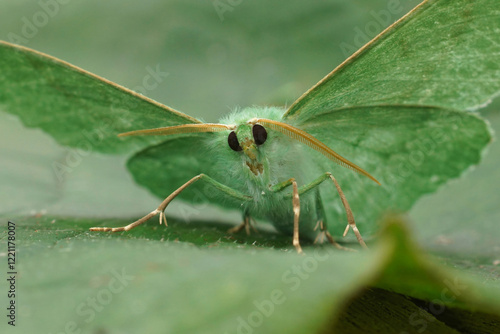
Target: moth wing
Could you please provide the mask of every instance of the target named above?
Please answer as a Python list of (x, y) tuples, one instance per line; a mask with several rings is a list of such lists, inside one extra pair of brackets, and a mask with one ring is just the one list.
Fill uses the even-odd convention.
[(149, 145), (161, 142), (164, 138), (156, 136), (141, 136), (122, 138), (116, 137), (119, 133), (136, 130), (202, 122), (134, 92), (60, 60), (27, 48), (0, 41), (0, 110), (17, 115), (25, 126), (40, 128), (49, 134), (58, 142), (63, 145), (106, 153), (124, 153), (138, 150)]
[[(146, 188), (155, 195), (161, 198), (165, 198), (190, 179), (202, 173), (212, 177), (210, 169), (214, 164), (214, 159), (217, 159), (217, 153), (213, 149), (209, 150), (204, 145), (200, 145), (207, 136), (214, 135), (209, 133), (191, 135), (171, 136), (164, 142), (146, 148), (132, 156), (127, 162), (127, 167), (137, 183)], [(242, 202), (225, 195), (211, 185), (198, 181), (186, 188), (179, 194), (180, 198), (195, 204), (214, 204), (228, 208), (238, 208)]]
[[(491, 140), (491, 131), (486, 123), (474, 114), (441, 109), (415, 106), (416, 107), (400, 107), (354, 108), (350, 110), (342, 110), (320, 115), (303, 125), (303, 129), (314, 136), (346, 158), (362, 166), (380, 181), (380, 186), (368, 178), (343, 167), (337, 165), (316, 152), (312, 152), (319, 170), (323, 172), (332, 172), (340, 184), (352, 209), (357, 223), (363, 235), (376, 231), (378, 227), (375, 223), (386, 210), (399, 211), (407, 211), (424, 194), (433, 192), (449, 179), (458, 177), (472, 165), (479, 163), (484, 149)], [(345, 211), (333, 184), (330, 182), (320, 185), (320, 192), (329, 228), (332, 234), (340, 235), (347, 221)]]
[(316, 115), (354, 106), (373, 106), (389, 104), (418, 105), (436, 106), (457, 110), (469, 110), (481, 107), (496, 95), (500, 89), (500, 11), (497, 0), (459, 0), (453, 1), (438, 0), (423, 2), (356, 52), (292, 104), (283, 118), (296, 125), (303, 124)]

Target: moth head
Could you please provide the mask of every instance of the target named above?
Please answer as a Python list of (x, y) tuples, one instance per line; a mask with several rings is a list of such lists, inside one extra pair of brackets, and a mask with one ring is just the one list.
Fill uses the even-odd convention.
[(230, 132), (228, 136), (228, 144), (231, 149), (236, 152), (241, 152), (245, 157), (245, 162), (247, 166), (254, 175), (262, 174), (263, 170), (263, 166), (259, 159), (260, 155), (259, 148), (264, 145), (267, 139), (267, 131), (261, 124), (242, 124), (236, 129)]
[[(265, 143), (267, 139), (267, 131), (262, 125), (258, 124), (254, 124), (249, 127), (247, 124), (240, 126), (237, 130), (229, 132), (228, 140), (228, 144), (230, 148), (234, 151), (244, 151), (248, 156), (247, 152), (252, 152)], [(248, 157), (255, 160), (255, 157), (250, 156)]]

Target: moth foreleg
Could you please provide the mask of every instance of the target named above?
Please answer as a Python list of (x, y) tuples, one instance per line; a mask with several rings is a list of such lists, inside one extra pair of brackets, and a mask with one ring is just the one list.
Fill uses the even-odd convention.
[(167, 223), (164, 211), (170, 202), (186, 188), (195, 182), (199, 180), (204, 180), (215, 187), (217, 189), (229, 195), (238, 199), (245, 200), (249, 200), (252, 198), (240, 193), (233, 189), (218, 182), (204, 174), (199, 174), (191, 179), (181, 186), (167, 197), (158, 207), (158, 208), (143, 217), (128, 225), (121, 227), (114, 228), (106, 227), (94, 227), (90, 228), (90, 231), (99, 231), (104, 232), (108, 231), (115, 232), (124, 231), (128, 231), (137, 226), (140, 225), (158, 214), (159, 214), (159, 219), (160, 225), (163, 221), (166, 227)]
[(298, 188), (297, 184), (295, 180), (296, 179), (292, 179), (293, 192), (292, 203), (293, 205), (294, 219), (293, 240), (293, 244), (299, 254), (303, 253), (302, 249), (299, 242), (299, 228), (300, 206), (300, 202)]
[(245, 229), (246, 234), (250, 236), (250, 229), (253, 229), (257, 234), (258, 232), (253, 223), (251, 222), (255, 223), (255, 221), (248, 215), (244, 215), (243, 222), (240, 224), (234, 227), (229, 229), (227, 232), (231, 234), (234, 234), (239, 232), (243, 229)]
[(298, 188), (297, 183), (294, 178), (292, 178), (284, 182), (275, 185), (270, 189), (275, 192), (279, 192), (290, 185), (292, 185), (293, 190), (292, 195), (292, 201), (294, 216), (293, 239), (293, 244), (299, 254), (303, 253), (299, 240), (299, 229), (300, 207), (299, 191)]
[[(343, 236), (345, 236), (350, 228), (352, 228), (355, 234), (358, 241), (363, 248), (368, 248), (361, 235), (356, 225), (352, 211), (344, 194), (340, 186), (336, 180), (330, 172), (327, 172), (310, 183), (300, 187), (298, 191), (298, 195), (302, 195), (314, 189), (323, 182), (328, 179), (331, 179), (334, 183), (339, 194), (343, 205), (346, 211), (347, 216), (348, 224), (344, 232)], [(331, 243), (335, 245), (334, 241), (332, 236), (330, 235), (331, 239), (328, 238), (329, 232), (326, 236)], [(282, 183), (285, 184), (286, 182)]]
[(326, 236), (327, 241), (329, 242), (338, 249), (348, 251), (356, 251), (355, 249), (349, 248), (342, 246), (334, 240), (333, 236), (330, 234), (326, 227), (326, 224), (321, 220), (319, 220), (316, 225), (314, 229), (315, 231), (319, 226), (320, 231), (316, 237), (314, 241), (316, 244), (319, 240), (321, 244)]
[(346, 211), (346, 212), (348, 223), (344, 232), (343, 235), (345, 237), (350, 228), (352, 229), (355, 234), (358, 241), (363, 248), (368, 248), (361, 235), (356, 225), (352, 211), (344, 194), (340, 186), (336, 180), (331, 173), (327, 173), (327, 174), (332, 181), (333, 181), (341, 199), (343, 205)]

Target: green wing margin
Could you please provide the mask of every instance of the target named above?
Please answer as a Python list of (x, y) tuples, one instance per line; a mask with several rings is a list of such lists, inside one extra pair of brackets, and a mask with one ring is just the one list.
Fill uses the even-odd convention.
[(26, 127), (41, 128), (62, 145), (105, 153), (125, 153), (137, 151), (150, 145), (158, 143), (166, 139), (160, 136), (141, 136), (126, 138), (118, 138), (117, 134), (127, 131), (202, 122), (196, 119), (172, 109), (134, 92), (60, 60), (27, 48), (0, 41), (0, 110), (18, 116)]

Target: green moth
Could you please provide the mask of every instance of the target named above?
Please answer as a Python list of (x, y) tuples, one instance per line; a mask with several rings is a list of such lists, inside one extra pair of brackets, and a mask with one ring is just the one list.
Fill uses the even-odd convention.
[(168, 204), (177, 196), (193, 203), (210, 203), (241, 210), (244, 221), (231, 231), (248, 230), (253, 218), (268, 219), (281, 232), (293, 235), (293, 245), (301, 252), (299, 237), (325, 238), (341, 249), (333, 238), (352, 229), (359, 244), (365, 246), (361, 233), (371, 235), (377, 230), (376, 221), (387, 210), (407, 210), (424, 194), (432, 192), (449, 179), (459, 177), (465, 169), (479, 162), (484, 148), (492, 138), (486, 122), (471, 111), (482, 107), (500, 91), (500, 15), (497, 0), (426, 0), (354, 54), (288, 107), (252, 107), (235, 111), (217, 123), (205, 123), (57, 59), (23, 47), (0, 41), (0, 109), (18, 116), (27, 127), (40, 127), (63, 145), (106, 153), (130, 154), (127, 166), (137, 182), (159, 197), (166, 198), (157, 208), (138, 220), (124, 227), (94, 227), (93, 231), (127, 231), (156, 216), (166, 225), (164, 212)]

